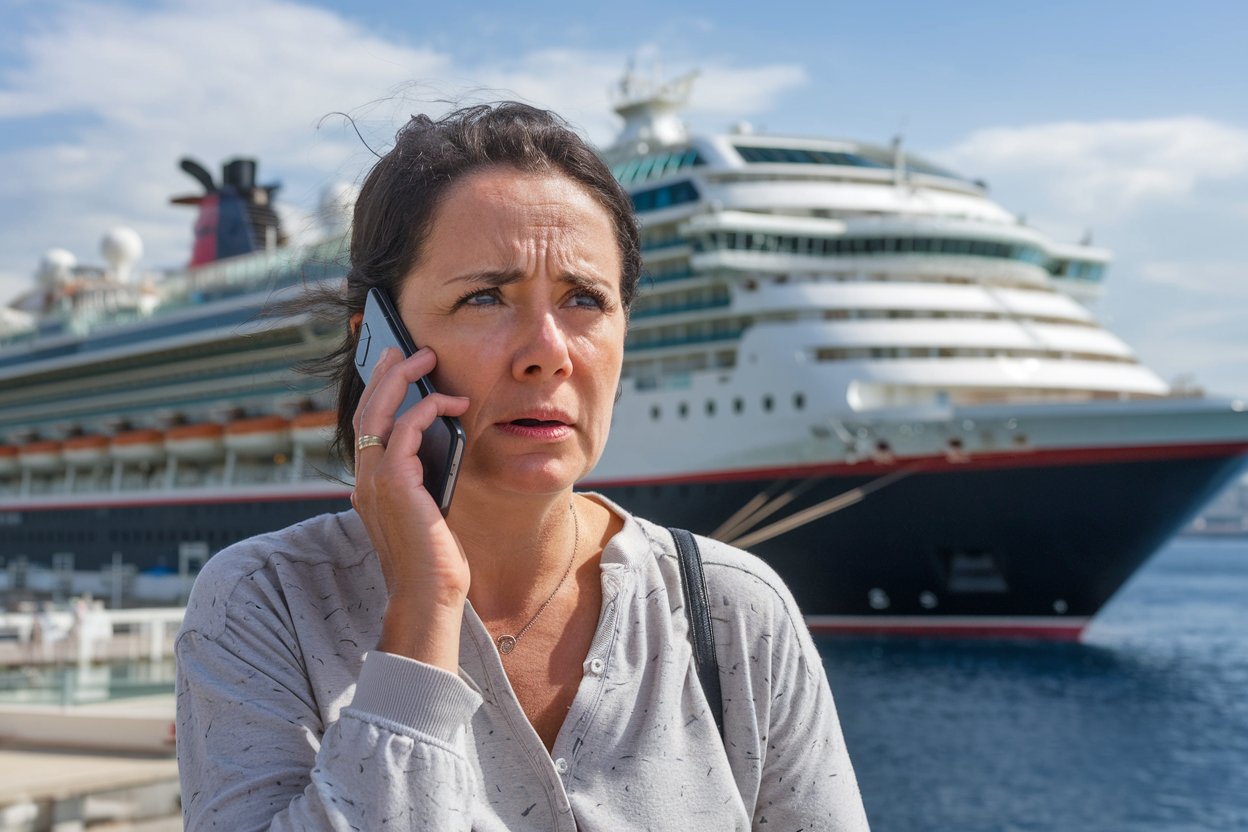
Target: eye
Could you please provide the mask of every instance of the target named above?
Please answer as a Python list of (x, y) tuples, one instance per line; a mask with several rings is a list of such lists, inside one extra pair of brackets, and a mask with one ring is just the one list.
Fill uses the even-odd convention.
[(497, 288), (489, 288), (487, 289), (475, 290), (468, 293), (461, 297), (455, 304), (455, 308), (466, 306), (473, 307), (480, 307), (496, 305), (501, 302)]
[(570, 304), (578, 308), (595, 309), (605, 309), (609, 308), (610, 302), (606, 295), (602, 291), (592, 288), (584, 288), (576, 291), (570, 298)]

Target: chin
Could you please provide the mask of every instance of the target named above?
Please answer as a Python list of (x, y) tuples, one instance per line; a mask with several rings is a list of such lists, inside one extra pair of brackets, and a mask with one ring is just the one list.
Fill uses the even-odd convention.
[(498, 461), (464, 472), (474, 488), (507, 492), (531, 496), (546, 494), (556, 494), (567, 490), (588, 473), (590, 467), (583, 464), (574, 464), (569, 460), (547, 459), (542, 461), (522, 460)]

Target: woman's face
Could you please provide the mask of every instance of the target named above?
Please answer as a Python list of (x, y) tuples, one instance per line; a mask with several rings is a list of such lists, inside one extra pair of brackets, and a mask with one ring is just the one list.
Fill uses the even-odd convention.
[(447, 190), (417, 265), (404, 279), (396, 304), (417, 345), (431, 347), (438, 358), (433, 382), (440, 391), (469, 398), (471, 406), (461, 420), (467, 440), (458, 488), (510, 490), (529, 494), (554, 493), (566, 488), (592, 470), (606, 443), (621, 367), (627, 319), (620, 298), (620, 254), (609, 215), (579, 184), (558, 173), (525, 173), (505, 166), (475, 171)]

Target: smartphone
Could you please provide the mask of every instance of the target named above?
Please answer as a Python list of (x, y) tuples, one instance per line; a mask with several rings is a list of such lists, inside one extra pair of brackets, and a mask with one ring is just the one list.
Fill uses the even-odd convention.
[[(423, 480), (426, 490), (434, 497), (444, 517), (449, 511), (465, 444), (465, 434), (457, 418), (441, 416), (424, 432), (418, 453), (423, 469)], [(357, 370), (367, 385), (375, 366), (385, 349), (395, 346), (408, 358), (418, 350), (387, 293), (379, 288), (371, 288), (368, 293), (360, 329), (355, 359)], [(436, 391), (426, 375), (410, 385), (407, 395), (394, 415), (396, 419), (425, 397)]]

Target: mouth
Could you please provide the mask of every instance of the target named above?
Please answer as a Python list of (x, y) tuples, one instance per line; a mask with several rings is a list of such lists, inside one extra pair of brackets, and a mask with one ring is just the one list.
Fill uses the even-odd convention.
[(529, 415), (498, 423), (497, 427), (504, 433), (520, 439), (555, 442), (564, 440), (572, 435), (574, 422), (569, 414), (556, 410), (543, 410)]

